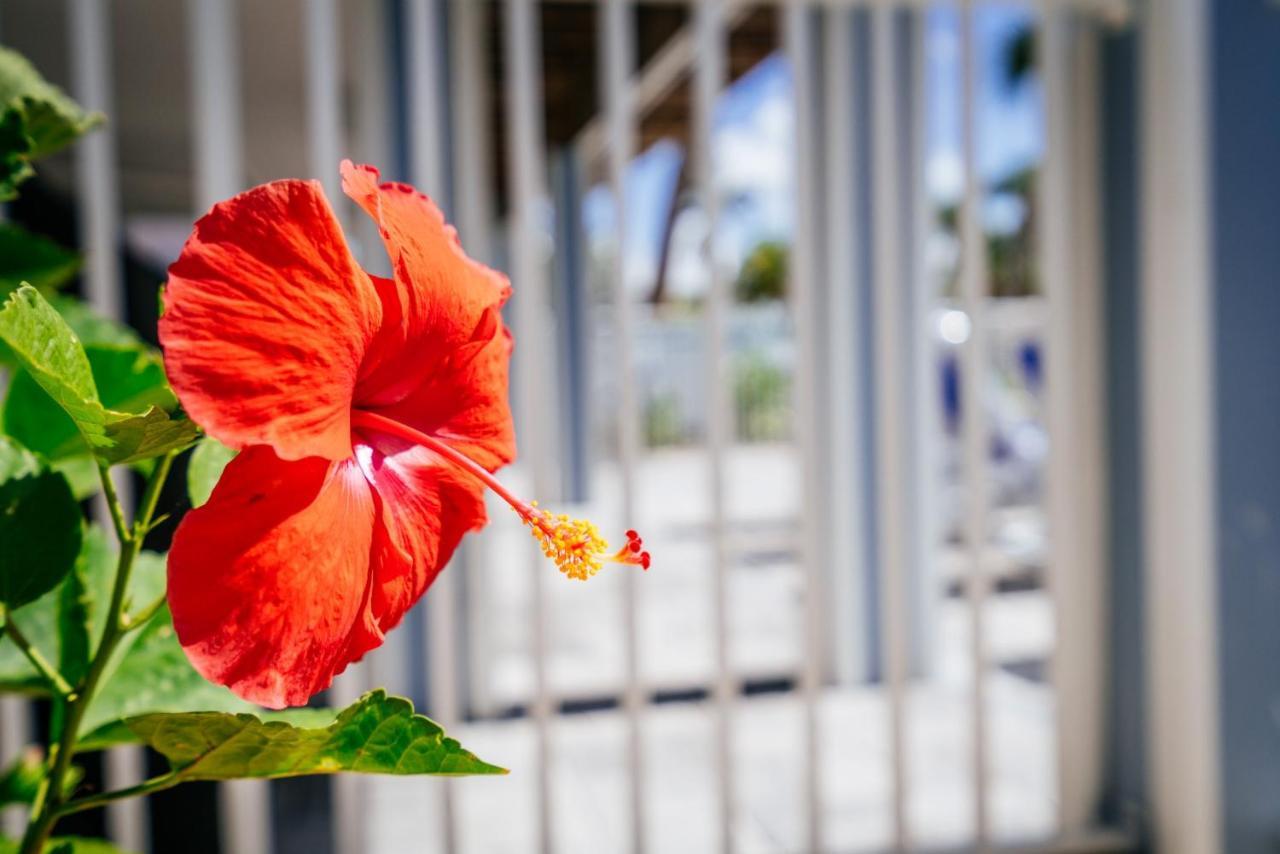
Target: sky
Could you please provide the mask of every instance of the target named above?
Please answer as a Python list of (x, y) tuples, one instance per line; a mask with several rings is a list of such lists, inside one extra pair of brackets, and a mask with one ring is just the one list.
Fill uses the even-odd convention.
[[(790, 67), (783, 56), (774, 53), (725, 90), (717, 105), (713, 134), (717, 185), (724, 193), (718, 247), (725, 264), (733, 269), (759, 241), (789, 238), (793, 220), (793, 132)], [(1018, 29), (1032, 19), (1028, 10), (1012, 5), (982, 5), (976, 17), (976, 45), (981, 59), (977, 104), (980, 175), (992, 182), (1037, 161), (1043, 152), (1041, 94), (1035, 81), (1011, 88), (1002, 73), (1003, 48)], [(926, 20), (926, 181), (930, 196), (939, 206), (956, 201), (963, 189), (962, 135), (960, 95), (959, 16), (954, 8), (934, 8)], [(657, 266), (665, 218), (684, 151), (670, 140), (657, 143), (634, 159), (627, 173), (628, 221), (627, 279), (639, 294), (651, 285)], [(707, 231), (706, 218), (698, 208), (687, 208), (674, 227), (668, 284), (674, 296), (697, 296), (705, 286), (705, 269), (700, 255)], [(610, 245), (614, 226), (612, 197), (606, 186), (596, 186), (584, 198), (584, 223), (592, 245)], [(1011, 199), (995, 197), (988, 200), (983, 214), (989, 229), (1006, 230), (1015, 227), (1023, 212)]]

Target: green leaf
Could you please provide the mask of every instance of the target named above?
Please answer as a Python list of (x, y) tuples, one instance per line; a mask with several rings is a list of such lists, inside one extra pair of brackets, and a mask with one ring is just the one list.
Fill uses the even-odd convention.
[[(130, 646), (116, 656), (112, 670), (81, 724), (81, 750), (93, 750), (136, 741), (137, 737), (128, 727), (116, 726), (124, 719), (146, 714), (204, 711), (242, 712), (262, 712), (259, 708), (241, 699), (224, 687), (209, 682), (191, 666), (176, 637), (169, 612), (166, 606), (144, 626), (125, 639)], [(327, 712), (328, 720), (332, 720), (333, 712)]]
[(51, 470), (35, 456), (7, 439), (0, 438), (0, 545), (0, 600), (10, 609), (19, 608), (54, 589), (73, 568), (81, 544), (82, 520), (79, 507), (64, 476)]
[(0, 200), (8, 200), (16, 196), (16, 186), (31, 174), (30, 161), (57, 151), (102, 121), (99, 114), (88, 114), (59, 89), (46, 81), (24, 57), (8, 48), (0, 48), (0, 131)]
[(36, 792), (46, 773), (43, 751), (39, 748), (32, 746), (23, 750), (8, 768), (0, 776), (0, 805), (19, 804), (30, 804), (34, 799)]
[(12, 223), (0, 223), (0, 294), (7, 294), (26, 281), (47, 295), (65, 284), (80, 268), (80, 257), (75, 253), (44, 237), (31, 233)]
[[(82, 584), (88, 612), (87, 633), (91, 648), (101, 636), (106, 620), (106, 605), (109, 601), (119, 552), (111, 534), (98, 525), (88, 525), (76, 561), (75, 574), (83, 580), (64, 583)], [(13, 613), (12, 617), (30, 640), (47, 653), (56, 649), (57, 660), (64, 663), (85, 655), (82, 634), (65, 635), (63, 604), (64, 591), (61, 587)], [(0, 639), (0, 691), (41, 694), (47, 691), (42, 681), (26, 659), (6, 636)], [(126, 600), (136, 603), (151, 602), (164, 591), (164, 557), (152, 552), (141, 552), (136, 560)], [(121, 646), (127, 646), (136, 635), (129, 634)]]
[[(48, 769), (43, 750), (35, 746), (27, 746), (0, 776), (0, 806), (15, 804), (29, 804), (33, 802), (40, 784), (47, 774)], [(84, 769), (73, 765), (64, 781), (64, 793), (70, 795), (76, 788), (84, 776)]]
[(48, 297), (48, 301), (80, 340), (85, 347), (101, 346), (108, 347), (145, 347), (144, 342), (130, 327), (102, 315), (85, 302), (73, 297), (56, 294)]
[[(102, 404), (110, 409), (123, 412), (143, 412), (153, 407), (163, 410), (176, 410), (177, 401), (168, 386), (159, 354), (141, 345), (131, 347), (105, 346), (87, 346), (85, 351)], [(91, 453), (75, 423), (54, 401), (27, 371), (17, 371), (14, 376), (4, 403), (3, 426), (6, 433), (51, 461)]]
[(187, 472), (188, 493), (193, 507), (199, 507), (207, 501), (227, 464), (236, 456), (237, 451), (227, 447), (211, 437), (205, 437), (197, 445), (189, 460)]
[(140, 741), (165, 756), (177, 782), (247, 778), (275, 778), (344, 772), (403, 775), (463, 775), (507, 773), (502, 768), (483, 762), (450, 738), (431, 720), (415, 713), (409, 700), (389, 696), (381, 689), (368, 693), (346, 709), (326, 728), (305, 728), (281, 721), (264, 721), (254, 715), (217, 713), (155, 714), (132, 718), (123, 723)]
[[(105, 840), (79, 837), (53, 837), (46, 845), (44, 854), (128, 854), (124, 850), (116, 847)], [(18, 854), (20, 849), (17, 842), (9, 840), (0, 840), (0, 854)]]
[[(159, 400), (166, 405), (177, 403), (163, 383), (163, 371), (158, 362), (122, 349), (102, 348), (96, 357), (105, 376), (112, 377), (111, 397), (119, 396), (123, 406), (148, 406), (137, 412), (111, 410), (102, 403), (90, 358), (70, 326), (35, 289), (25, 285), (10, 295), (0, 312), (0, 336), (33, 381), (70, 417), (86, 447), (102, 460), (114, 464), (130, 463), (188, 447), (200, 437), (197, 426), (183, 416), (170, 414), (150, 401)], [(58, 442), (47, 451), (54, 456), (65, 456), (66, 442), (45, 419), (30, 414), (32, 390), (22, 391), (19, 378), (14, 380), (19, 396), (11, 409), (7, 400), (5, 408), (6, 429), (16, 430), (35, 443)], [(44, 429), (53, 430), (52, 440), (40, 437)]]

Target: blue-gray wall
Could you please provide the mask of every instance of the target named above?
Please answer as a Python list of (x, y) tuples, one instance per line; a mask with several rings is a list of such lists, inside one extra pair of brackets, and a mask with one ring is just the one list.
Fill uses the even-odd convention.
[(1234, 854), (1280, 850), (1280, 5), (1268, 0), (1217, 0), (1208, 4), (1210, 19), (1211, 202), (1215, 407), (1218, 477), (1216, 503), (1218, 532), (1221, 707), (1224, 849)]

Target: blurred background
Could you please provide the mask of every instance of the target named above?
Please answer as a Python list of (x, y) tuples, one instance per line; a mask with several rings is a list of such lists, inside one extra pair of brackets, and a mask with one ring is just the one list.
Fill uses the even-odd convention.
[[(0, 37), (109, 124), (42, 169), (6, 215), (88, 254), (79, 292), (154, 338), (156, 290), (197, 216), (215, 201), (275, 177), (318, 177), (340, 209), (353, 250), (373, 273), (388, 270), (376, 232), (339, 193), (337, 162), (347, 156), (414, 184), (440, 201), (470, 252), (513, 278), (514, 396), (522, 457), (504, 476), (522, 491), (616, 531), (638, 528), (655, 558), (648, 574), (608, 571), (585, 586), (567, 582), (539, 557), (515, 518), (497, 510), (398, 632), (329, 692), (334, 704), (385, 683), (512, 775), (499, 780), (321, 779), (191, 786), (83, 819), (79, 832), (108, 834), (140, 852), (782, 852), (920, 850), (1263, 852), (1280, 847), (1280, 334), (1280, 6), (1263, 0), (1045, 0), (1035, 3), (868, 0), (542, 0), (3, 0)], [(149, 757), (123, 751), (90, 772), (118, 784), (144, 772)], [(4, 705), (3, 747), (25, 744), (29, 711)]]

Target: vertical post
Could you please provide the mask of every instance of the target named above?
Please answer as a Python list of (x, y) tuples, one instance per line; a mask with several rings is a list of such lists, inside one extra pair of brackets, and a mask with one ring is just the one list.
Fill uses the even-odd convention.
[(856, 333), (862, 327), (857, 257), (859, 252), (854, 167), (857, 161), (853, 116), (854, 67), (852, 41), (852, 10), (834, 5), (827, 8), (824, 32), (824, 67), (826, 134), (825, 154), (827, 262), (826, 277), (828, 295), (827, 340), (830, 351), (827, 397), (830, 416), (826, 504), (829, 508), (827, 529), (832, 603), (827, 616), (831, 619), (834, 673), (839, 684), (850, 685), (865, 681), (868, 673), (869, 652), (863, 616), (866, 612), (867, 583), (865, 510), (861, 491), (863, 434), (859, 390), (864, 373)]
[[(240, 67), (235, 0), (187, 0), (187, 39), (192, 58), (191, 77), (195, 214), (200, 215), (216, 202), (242, 190), (244, 181)], [(221, 782), (218, 787), (219, 824), (223, 850), (249, 854), (269, 854), (271, 845), (269, 784), (264, 781), (244, 780)]]
[[(120, 202), (114, 131), (109, 125), (84, 138), (74, 149), (82, 246), (86, 256), (84, 272), (85, 295), (91, 306), (106, 316), (124, 321), (127, 309), (121, 273), (120, 234)], [(111, 38), (109, 6), (94, 0), (68, 0), (72, 91), (75, 98), (87, 109), (111, 115), (113, 106)], [(112, 805), (107, 814), (108, 835), (123, 847), (141, 850), (147, 846), (146, 806), (137, 800)], [(107, 786), (120, 789), (137, 783), (143, 778), (144, 753), (136, 747), (108, 751), (105, 772)], [(129, 484), (123, 481), (119, 485), (122, 501), (130, 502)]]
[(1214, 463), (1209, 220), (1208, 4), (1203, 0), (1170, 0), (1157, 6), (1143, 4), (1140, 83), (1141, 111), (1141, 299), (1144, 546), (1145, 550), (1150, 774), (1154, 811), (1154, 848), (1174, 854), (1217, 851), (1222, 849), (1220, 789), (1217, 573), (1214, 500), (1217, 476)]
[(1048, 430), (1051, 440), (1048, 470), (1048, 510), (1051, 547), (1048, 580), (1054, 604), (1056, 626), (1052, 673), (1057, 709), (1056, 720), (1060, 830), (1066, 838), (1085, 832), (1092, 820), (1102, 773), (1102, 676), (1104, 668), (1105, 621), (1102, 590), (1104, 565), (1102, 509), (1104, 505), (1102, 432), (1104, 419), (1101, 300), (1098, 261), (1098, 100), (1095, 32), (1086, 25), (1072, 26), (1071, 11), (1046, 2), (1041, 9), (1039, 65), (1045, 96), (1047, 146), (1039, 184), (1040, 274), (1048, 307), (1047, 358)]
[(938, 345), (931, 323), (937, 300), (937, 280), (925, 259), (934, 214), (925, 176), (928, 153), (927, 120), (931, 103), (927, 77), (928, 12), (924, 7), (911, 8), (902, 64), (905, 78), (900, 85), (910, 109), (905, 125), (909, 140), (904, 146), (911, 159), (904, 183), (904, 197), (908, 206), (908, 231), (905, 256), (912, 285), (908, 324), (911, 371), (911, 433), (913, 448), (909, 502), (915, 534), (911, 558), (913, 585), (911, 635), (913, 641), (911, 671), (922, 678), (930, 678), (934, 667), (939, 605), (937, 562), (939, 540), (939, 426), (941, 417), (938, 390)]
[(794, 161), (796, 217), (788, 283), (797, 349), (793, 424), (801, 455), (804, 508), (800, 515), (801, 527), (799, 557), (804, 589), (804, 631), (801, 682), (805, 719), (804, 731), (806, 834), (804, 851), (823, 850), (822, 803), (818, 708), (825, 656), (822, 581), (824, 551), (818, 550), (824, 527), (817, 510), (823, 503), (819, 450), (816, 439), (818, 348), (816, 297), (819, 264), (817, 235), (821, 225), (818, 167), (821, 153), (817, 138), (819, 123), (814, 67), (813, 9), (807, 2), (790, 2), (781, 11), (784, 48), (791, 64), (795, 113)]
[(192, 65), (191, 75), (193, 164), (195, 175), (195, 208), (199, 215), (216, 202), (240, 191), (243, 181), (243, 135), (240, 105), (241, 90), (239, 49), (236, 37), (235, 0), (187, 0), (188, 42)]
[(707, 420), (713, 566), (713, 615), (716, 671), (714, 697), (716, 714), (715, 737), (715, 772), (721, 851), (734, 851), (735, 796), (732, 742), (732, 706), (737, 690), (729, 652), (728, 623), (728, 585), (729, 565), (724, 474), (724, 459), (730, 433), (729, 403), (726, 391), (728, 384), (725, 355), (728, 285), (719, 266), (716, 243), (721, 203), (714, 172), (713, 132), (715, 104), (726, 79), (726, 47), (725, 0), (695, 0), (693, 14), (695, 31), (692, 152), (701, 199), (706, 216), (708, 237), (705, 249), (708, 284), (706, 304)]
[(878, 524), (881, 598), (880, 604), (888, 704), (892, 787), (893, 843), (897, 849), (909, 848), (907, 756), (905, 711), (909, 651), (905, 609), (907, 602), (906, 583), (911, 537), (905, 489), (907, 462), (904, 426), (907, 401), (903, 390), (907, 387), (906, 348), (902, 339), (904, 306), (898, 175), (900, 175), (897, 105), (894, 20), (895, 10), (890, 4), (878, 4), (872, 11), (872, 58), (873, 210), (874, 330), (876, 398)]
[[(639, 446), (637, 410), (633, 372), (633, 330), (632, 303), (627, 280), (628, 200), (626, 194), (626, 172), (635, 144), (635, 122), (629, 78), (634, 71), (634, 10), (630, 0), (606, 0), (601, 19), (600, 52), (607, 131), (608, 173), (614, 201), (616, 246), (612, 269), (619, 393), (618, 432), (622, 519), (629, 525), (635, 517), (635, 469)], [(636, 853), (645, 851), (646, 827), (644, 807), (645, 773), (641, 716), (644, 699), (640, 679), (638, 629), (638, 574), (630, 571), (624, 575), (624, 703), (628, 724), (627, 757), (630, 770), (629, 799), (632, 826), (631, 847)]]
[(984, 850), (989, 840), (987, 698), (985, 611), (990, 584), (984, 559), (988, 544), (988, 433), (985, 393), (987, 375), (986, 313), (988, 297), (988, 275), (985, 238), (981, 218), (983, 188), (978, 166), (980, 141), (977, 116), (979, 91), (980, 58), (975, 47), (976, 15), (972, 1), (961, 6), (960, 61), (962, 69), (961, 110), (963, 133), (964, 189), (960, 217), (961, 255), (961, 303), (970, 319), (970, 336), (960, 347), (963, 454), (966, 485), (965, 541), (969, 566), (966, 584), (970, 623), (970, 660), (972, 670), (971, 725), (972, 777), (975, 844)]
[(443, 199), (447, 193), (444, 157), (443, 111), (440, 102), (442, 92), (440, 58), (439, 15), (435, 0), (406, 0), (406, 15), (405, 19), (409, 92), (409, 129), (410, 171), (419, 189)]
[[(453, 215), (464, 247), (471, 257), (488, 264), (494, 264), (495, 248), (491, 235), (494, 229), (493, 192), (491, 169), (490, 90), (485, 67), (487, 52), (486, 5), (470, 0), (453, 0), (450, 8), (452, 120), (454, 163)], [(489, 708), (487, 666), (489, 659), (489, 622), (482, 611), (489, 599), (485, 572), (467, 572), (463, 581), (466, 612), (469, 700), (472, 707), (484, 712)], [(473, 538), (460, 546), (462, 566), (483, 567), (486, 538)]]
[[(342, 73), (337, 0), (306, 0), (303, 10), (304, 72), (309, 172), (322, 183), (324, 192), (340, 221), (349, 225), (348, 207), (341, 189), (338, 167), (344, 152), (341, 81)], [(364, 820), (367, 791), (365, 781), (354, 775), (340, 775), (331, 781), (334, 845), (337, 854), (351, 854), (364, 849), (366, 834)], [(331, 702), (340, 707), (355, 700), (367, 685), (367, 666), (362, 663), (350, 668), (336, 679), (329, 692)]]
[[(545, 185), (538, 3), (533, 0), (504, 0), (504, 45), (506, 78), (509, 173), (511, 177), (511, 273), (516, 286), (514, 300), (515, 334), (527, 354), (517, 367), (517, 423), (524, 452), (532, 470), (534, 494), (548, 495), (553, 484), (544, 402), (548, 393), (537, 365), (551, 363), (548, 337), (546, 264), (539, 232), (539, 209), (546, 195)], [(536, 734), (537, 802), (540, 850), (547, 854), (554, 848), (552, 774), (549, 732), (552, 703), (548, 678), (547, 604), (545, 567), (538, 552), (529, 548), (533, 593), (532, 601), (534, 684), (532, 711)]]
[[(409, 83), (409, 142), (411, 179), (418, 189), (436, 198), (442, 205), (449, 194), (446, 159), (447, 147), (442, 129), (448, 127), (449, 117), (443, 101), (444, 91), (439, 58), (444, 44), (441, 29), (441, 10), (436, 0), (410, 0), (407, 6), (406, 37)], [(427, 598), (427, 641), (428, 691), (431, 715), (447, 729), (458, 723), (462, 715), (458, 689), (458, 656), (456, 611), (458, 599), (457, 576), (464, 553), (460, 551), (451, 564), (436, 580)], [(449, 779), (436, 780), (440, 796), (441, 822), (440, 834), (443, 851), (452, 852), (457, 846), (455, 787)], [(456, 52), (469, 52), (465, 46), (456, 45)]]

